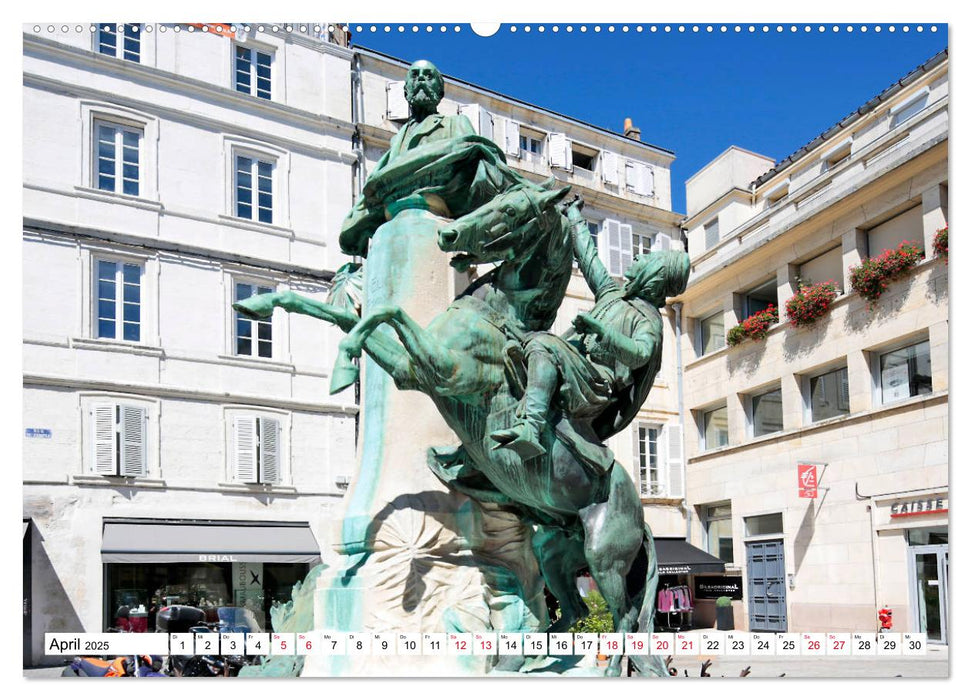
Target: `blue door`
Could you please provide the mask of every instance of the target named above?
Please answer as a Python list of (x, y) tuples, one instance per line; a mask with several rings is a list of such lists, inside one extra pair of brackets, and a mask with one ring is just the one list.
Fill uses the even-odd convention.
[(749, 627), (750, 631), (787, 632), (785, 573), (783, 540), (773, 540), (746, 543), (746, 555), (748, 578), (748, 601)]

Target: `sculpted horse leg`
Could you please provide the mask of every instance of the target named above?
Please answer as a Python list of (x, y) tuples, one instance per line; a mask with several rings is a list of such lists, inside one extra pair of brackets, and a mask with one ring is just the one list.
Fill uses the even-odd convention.
[[(282, 308), (288, 312), (311, 316), (334, 324), (346, 332), (352, 331), (361, 320), (357, 315), (345, 309), (299, 295), (291, 291), (284, 291), (253, 296), (232, 305), (234, 308), (245, 316), (255, 319), (264, 319), (271, 316), (274, 308)], [(412, 388), (413, 384), (408, 355), (403, 348), (385, 336), (375, 335), (364, 339), (363, 349), (386, 371), (392, 376), (399, 388)]]
[(538, 526), (532, 540), (532, 547), (547, 587), (560, 603), (560, 616), (547, 630), (551, 633), (566, 632), (578, 620), (586, 616), (588, 610), (576, 587), (576, 573), (586, 565), (581, 533), (568, 533), (559, 528)]
[[(640, 606), (631, 596), (628, 587), (628, 575), (634, 562), (641, 550), (644, 534), (643, 516), (638, 495), (630, 479), (619, 464), (614, 462), (610, 475), (609, 495), (606, 501), (588, 506), (579, 511), (585, 534), (584, 553), (591, 573), (612, 614), (616, 632), (624, 634), (635, 630)], [(608, 676), (620, 676), (622, 655), (612, 655), (607, 671)]]
[[(346, 366), (351, 358), (359, 357), (362, 349), (369, 339), (379, 337), (372, 335), (377, 328), (386, 323), (392, 327), (399, 337), (410, 362), (409, 368), (417, 384), (442, 395), (452, 395), (478, 391), (483, 383), (493, 379), (487, 371), (479, 371), (480, 364), (470, 354), (447, 347), (444, 341), (446, 333), (462, 333), (466, 338), (474, 335), (473, 328), (463, 327), (463, 321), (472, 320), (465, 317), (455, 319), (447, 317), (448, 311), (433, 320), (429, 330), (424, 329), (399, 307), (393, 306), (378, 307), (362, 319), (340, 344), (339, 349), (338, 364)], [(338, 378), (336, 372), (331, 387), (332, 393), (344, 387), (334, 384)]]

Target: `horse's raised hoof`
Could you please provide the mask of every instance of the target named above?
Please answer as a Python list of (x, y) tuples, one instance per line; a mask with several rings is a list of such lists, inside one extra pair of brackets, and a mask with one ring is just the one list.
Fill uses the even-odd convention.
[(494, 450), (506, 448), (513, 451), (524, 460), (534, 458), (546, 454), (546, 450), (536, 439), (535, 432), (528, 423), (522, 422), (508, 429), (493, 431), (489, 436), (499, 444), (493, 446)]
[(272, 294), (263, 294), (250, 297), (244, 300), (238, 301), (231, 306), (246, 318), (259, 320), (269, 318), (273, 313), (274, 307)]
[(340, 353), (335, 364), (332, 374), (332, 378), (330, 386), (330, 393), (335, 394), (352, 385), (358, 380), (359, 374), (359, 369), (346, 354)]

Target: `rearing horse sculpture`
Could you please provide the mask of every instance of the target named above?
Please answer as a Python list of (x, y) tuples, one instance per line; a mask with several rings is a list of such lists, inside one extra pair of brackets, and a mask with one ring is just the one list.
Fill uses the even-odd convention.
[[(480, 263), (500, 264), (478, 280), (424, 329), (398, 307), (370, 309), (362, 320), (353, 313), (287, 292), (256, 296), (233, 305), (244, 314), (265, 319), (276, 306), (328, 320), (348, 332), (332, 380), (331, 392), (342, 390), (357, 378), (352, 359), (366, 351), (393, 378), (399, 388), (419, 390), (428, 395), (462, 444), (457, 447), (432, 447), (428, 466), (450, 487), (481, 501), (505, 505), (536, 526), (532, 545), (548, 588), (559, 601), (562, 614), (549, 631), (564, 631), (588, 612), (575, 586), (577, 572), (588, 569), (609, 606), (617, 632), (652, 631), (657, 577), (654, 547), (637, 492), (627, 472), (603, 446), (590, 418), (576, 419), (554, 405), (540, 439), (546, 453), (526, 460), (511, 449), (500, 449), (490, 434), (513, 426), (524, 389), (520, 360), (525, 336), (550, 329), (572, 273), (574, 228), (556, 206), (570, 188), (554, 192), (527, 183), (502, 193), (439, 231), (439, 246), (448, 252), (462, 251), (452, 262), (457, 268)], [(641, 673), (667, 675), (660, 657), (631, 657)], [(401, 343), (373, 331), (384, 323), (392, 327)], [(620, 675), (621, 655), (612, 656), (607, 674)]]

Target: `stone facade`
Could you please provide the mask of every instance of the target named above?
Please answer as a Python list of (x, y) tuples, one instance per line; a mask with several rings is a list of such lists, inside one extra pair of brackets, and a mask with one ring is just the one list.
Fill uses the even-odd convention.
[[(685, 404), (692, 417), (686, 428), (687, 489), (693, 544), (709, 546), (708, 508), (730, 504), (734, 571), (744, 579), (745, 599), (736, 603), (736, 625), (766, 624), (752, 617), (757, 592), (747, 560), (751, 543), (782, 541), (785, 565), (784, 598), (788, 631), (867, 631), (877, 629), (877, 609), (887, 606), (894, 610), (894, 630), (919, 630), (907, 537), (948, 526), (946, 511), (890, 519), (885, 513), (893, 502), (912, 497), (946, 497), (948, 485), (948, 267), (933, 255), (932, 238), (947, 222), (948, 142), (947, 54), (938, 56), (779, 166), (753, 177), (770, 159), (733, 147), (688, 181), (687, 233), (693, 276), (682, 299), (686, 321), (683, 338)], [(850, 287), (850, 268), (902, 240), (914, 241), (928, 253), (915, 269), (889, 285), (878, 302), (871, 306)], [(784, 306), (801, 282), (821, 282), (832, 277), (841, 291), (826, 315), (808, 328), (789, 325)], [(769, 301), (781, 309), (781, 319), (762, 340), (745, 340), (733, 347), (709, 341), (709, 334), (728, 330)], [(845, 368), (838, 414), (814, 419), (813, 383), (820, 376)], [(815, 499), (798, 497), (797, 464), (816, 463), (820, 489)], [(925, 359), (911, 360), (898, 387), (887, 353), (909, 347)], [(781, 514), (782, 530), (752, 533), (756, 516)], [(780, 404), (755, 414), (766, 395)]]

